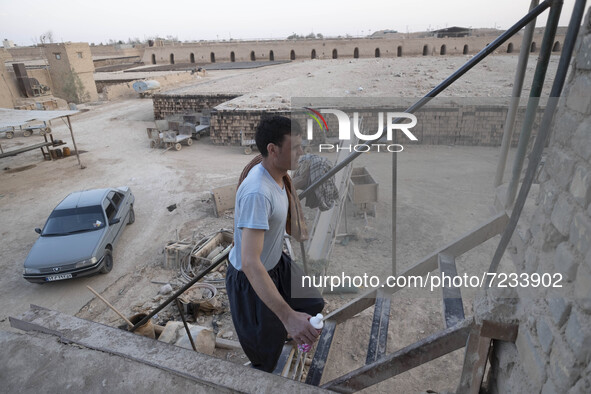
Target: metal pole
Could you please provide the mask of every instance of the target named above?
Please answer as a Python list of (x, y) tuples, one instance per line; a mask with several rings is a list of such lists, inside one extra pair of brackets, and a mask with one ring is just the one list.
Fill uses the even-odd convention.
[[(392, 205), (391, 209), (392, 211), (391, 216), (392, 230), (392, 241), (391, 239), (392, 245), (391, 259), (392, 269), (392, 276), (396, 276), (397, 268), (397, 262), (396, 258), (397, 244), (396, 240), (397, 236), (396, 232), (397, 228), (396, 224), (397, 218), (397, 154), (392, 154), (392, 191), (391, 195)], [(394, 143), (396, 143), (398, 138), (394, 134)]]
[[(426, 95), (406, 110), (407, 113), (412, 113), (421, 108), (450, 85), (462, 76), (511, 37), (518, 32), (532, 20), (551, 6), (550, 0), (544, 0), (541, 4), (531, 11), (514, 25), (483, 49), (455, 72)], [(353, 152), (346, 158), (317, 180), (298, 196), (300, 200), (304, 198), (308, 195), (321, 184), (331, 177), (364, 152)], [(377, 142), (382, 141), (380, 138)]]
[(222, 263), (227, 257), (231, 248), (228, 247), (220, 254), (214, 258), (210, 266), (204, 270), (200, 273), (188, 283), (171, 296), (161, 304), (157, 307), (145, 317), (128, 330), (132, 332), (139, 327), (144, 324), (156, 314), (163, 309), (169, 304), (182, 294), (194, 284), (201, 279), (213, 269)]
[(539, 56), (535, 71), (525, 116), (513, 165), (512, 175), (507, 192), (505, 204), (505, 208), (510, 208), (514, 201), (522, 170), (527, 148), (531, 134), (531, 131), (535, 118), (551, 53), (555, 35), (563, 3), (563, 0), (555, 0), (552, 4), (546, 25), (545, 31)]
[[(534, 179), (537, 168), (541, 160), (541, 156), (546, 143), (550, 134), (550, 129), (552, 121), (565, 80), (568, 72), (570, 60), (572, 55), (585, 9), (586, 0), (577, 0), (575, 4), (565, 39), (557, 71), (550, 95), (550, 99), (546, 107), (540, 128), (533, 147), (523, 183), (521, 187), (509, 221), (493, 257), (488, 272), (491, 273), (496, 272), (497, 268), (515, 229), (530, 189)], [(490, 278), (487, 278), (486, 288), (490, 287)]]
[(190, 342), (192, 347), (194, 351), (197, 351), (193, 338), (185, 318), (184, 313), (183, 313), (181, 304), (178, 298), (175, 299), (176, 305), (180, 314), (185, 330)]
[[(513, 133), (514, 124), (518, 106), (521, 95), (524, 79), (529, 57), (529, 52), (535, 27), (535, 19), (529, 23), (525, 29), (521, 47), (519, 57), (512, 93), (511, 100), (504, 128), (504, 132), (501, 147), (501, 151), (496, 174), (494, 184), (495, 188), (501, 184)], [(540, 0), (532, 0), (530, 6), (530, 10), (534, 9), (538, 4)]]
[(80, 168), (83, 169), (86, 167), (82, 165), (80, 159), (79, 154), (75, 140), (72, 127), (71, 125), (70, 116), (66, 116), (68, 124), (68, 127), (70, 131), (74, 147)]

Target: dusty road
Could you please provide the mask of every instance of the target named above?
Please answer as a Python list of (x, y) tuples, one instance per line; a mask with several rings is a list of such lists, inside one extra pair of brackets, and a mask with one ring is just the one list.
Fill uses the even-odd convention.
[[(0, 298), (2, 305), (0, 320), (3, 328), (8, 328), (7, 317), (25, 311), (31, 303), (59, 310), (74, 315), (92, 298), (85, 286), (90, 285), (100, 292), (128, 273), (132, 273), (146, 265), (160, 262), (162, 248), (186, 222), (198, 220), (212, 207), (206, 202), (209, 188), (226, 184), (239, 172), (248, 158), (240, 153), (239, 148), (219, 147), (198, 143), (178, 151), (150, 150), (145, 128), (153, 124), (152, 100), (132, 100), (103, 105), (71, 118), (79, 150), (86, 151), (79, 156), (86, 169), (80, 169), (75, 157), (49, 162), (42, 161), (40, 153), (36, 151), (2, 160), (2, 169), (11, 168), (0, 173), (0, 220), (2, 227), (0, 253), (3, 276), (0, 280)], [(22, 264), (37, 235), (32, 229), (42, 226), (52, 209), (71, 191), (92, 188), (122, 186), (129, 185), (136, 196), (136, 222), (126, 228), (114, 252), (114, 267), (111, 273), (78, 280), (40, 285), (32, 284), (22, 279)], [(70, 141), (69, 133), (64, 125), (54, 121), (54, 138)], [(10, 149), (10, 144), (29, 144), (40, 136), (26, 138), (18, 135), (8, 143), (3, 139), (3, 148)], [(170, 213), (165, 207), (175, 203), (178, 208)], [(33, 168), (12, 172), (34, 163)]]

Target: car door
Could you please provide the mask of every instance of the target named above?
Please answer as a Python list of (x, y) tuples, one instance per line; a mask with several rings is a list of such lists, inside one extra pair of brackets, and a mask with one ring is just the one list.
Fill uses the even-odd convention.
[[(108, 241), (112, 244), (114, 244), (118, 238), (125, 222), (125, 217), (126, 213), (124, 209), (121, 209), (124, 196), (121, 192), (111, 191), (107, 195), (103, 204), (105, 208), (105, 214), (107, 218), (109, 228), (107, 234)], [(119, 219), (118, 223), (114, 223), (115, 219)]]

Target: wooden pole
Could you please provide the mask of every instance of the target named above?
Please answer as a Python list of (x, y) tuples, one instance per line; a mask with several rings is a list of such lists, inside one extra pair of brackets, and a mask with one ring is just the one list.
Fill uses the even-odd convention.
[(71, 135), (74, 147), (80, 168), (82, 169), (86, 168), (86, 167), (82, 165), (80, 160), (79, 153), (75, 140), (72, 127), (71, 125), (70, 116), (66, 116), (69, 130), (70, 130)]
[(127, 324), (131, 327), (133, 327), (133, 323), (112, 305), (105, 299), (92, 288), (89, 286), (85, 286), (101, 300), (110, 308), (115, 312), (123, 319), (124, 319)]

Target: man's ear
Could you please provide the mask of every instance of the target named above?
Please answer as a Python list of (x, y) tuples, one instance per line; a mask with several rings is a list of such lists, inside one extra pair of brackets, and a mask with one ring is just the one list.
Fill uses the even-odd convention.
[(267, 146), (267, 152), (270, 154), (276, 154), (277, 152), (277, 146), (275, 144), (271, 143), (270, 142)]

